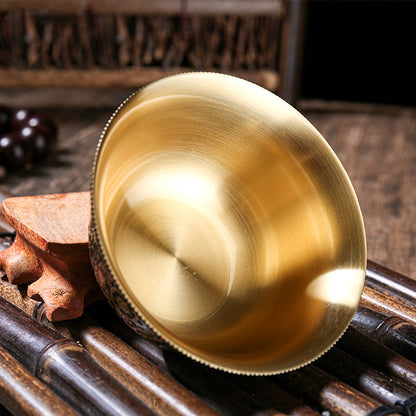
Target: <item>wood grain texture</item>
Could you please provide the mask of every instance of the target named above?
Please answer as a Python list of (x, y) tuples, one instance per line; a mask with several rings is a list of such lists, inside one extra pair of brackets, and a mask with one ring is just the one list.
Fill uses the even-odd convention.
[(6, 299), (12, 303), (17, 306), (29, 315), (36, 314), (36, 311), (42, 303), (26, 296), (25, 290), (23, 287), (12, 284), (4, 280), (0, 280), (0, 296)]
[(416, 312), (414, 304), (392, 294), (384, 294), (368, 287), (365, 287), (362, 294), (360, 304), (363, 307), (368, 308), (374, 311), (377, 311), (388, 316), (398, 316), (415, 324), (416, 324)]
[(137, 89), (137, 86), (128, 88), (112, 88), (110, 95), (108, 89), (88, 87), (73, 87), (69, 88), (61, 87), (45, 87), (40, 90), (37, 88), (29, 88), (17, 87), (10, 90), (0, 89), (0, 96), (3, 100), (2, 103), (14, 108), (25, 107), (29, 106), (35, 109), (43, 109), (47, 111), (59, 109), (59, 112), (66, 109), (77, 110), (107, 109), (109, 111), (115, 108)]
[(70, 246), (65, 249), (69, 251), (75, 249), (71, 246), (76, 246), (80, 245), (84, 246), (88, 246), (88, 230), (90, 210), (90, 192), (81, 192), (79, 193), (44, 195), (36, 196), (9, 198), (3, 203), (2, 207), (7, 220), (19, 234), (24, 235), (27, 240), (38, 248), (44, 250), (53, 255), (60, 255), (63, 247)]
[(8, 198), (2, 204), (4, 215), (16, 231), (15, 241), (10, 247), (0, 252), (0, 266), (5, 272), (9, 281), (14, 284), (28, 284), (27, 293), (31, 298), (45, 301), (47, 319), (53, 321), (76, 318), (82, 315), (85, 304), (89, 304), (102, 296), (94, 276), (90, 261), (88, 243), (88, 228), (90, 216), (90, 192), (80, 192), (78, 193), (45, 195)]
[(305, 114), (324, 136), (337, 154), (349, 175), (355, 188), (363, 212), (368, 244), (368, 258), (413, 278), (416, 278), (416, 128), (416, 110), (408, 108), (391, 108), (358, 106), (359, 112), (352, 111), (351, 107), (335, 107), (336, 111), (332, 111), (329, 105), (321, 109), (315, 107), (309, 110), (305, 107)]
[[(416, 277), (416, 109), (359, 105), (355, 106), (325, 105), (303, 105), (302, 112), (318, 129), (334, 149), (347, 171), (356, 190), (362, 210), (366, 227), (369, 258), (390, 268), (411, 277)], [(90, 95), (87, 90), (82, 109), (62, 108), (45, 109), (56, 121), (60, 127), (58, 153), (43, 164), (25, 172), (12, 173), (0, 179), (0, 184), (16, 195), (25, 195), (85, 191), (89, 189), (90, 175), (95, 148), (102, 129), (115, 107), (98, 109), (100, 99), (96, 92)], [(42, 107), (42, 90), (19, 91), (15, 98), (12, 91), (0, 90), (0, 104), (6, 104), (11, 100), (18, 99), (19, 105)], [(45, 104), (53, 107), (58, 101), (48, 89)], [(107, 91), (106, 99), (101, 100), (104, 106), (111, 104), (111, 91)], [(115, 101), (121, 96), (120, 90), (114, 90)], [(82, 91), (76, 90), (79, 101), (82, 97)], [(62, 95), (63, 105), (67, 102)]]

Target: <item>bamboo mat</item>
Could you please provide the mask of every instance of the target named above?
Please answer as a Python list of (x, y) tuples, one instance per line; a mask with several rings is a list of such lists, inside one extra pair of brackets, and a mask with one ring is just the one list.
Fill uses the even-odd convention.
[[(328, 141), (340, 158), (352, 180), (363, 212), (367, 234), (369, 258), (388, 267), (416, 279), (416, 109), (410, 108), (313, 102), (309, 101), (298, 104), (302, 113), (312, 122)], [(93, 155), (101, 131), (112, 111), (128, 91), (75, 92), (68, 91), (58, 94), (53, 91), (14, 91), (2, 90), (0, 94), (0, 104), (22, 106), (46, 107), (46, 111), (57, 121), (60, 130), (58, 153), (55, 160), (51, 160), (26, 172), (12, 173), (0, 179), (0, 185), (16, 195), (28, 195), (88, 190)]]

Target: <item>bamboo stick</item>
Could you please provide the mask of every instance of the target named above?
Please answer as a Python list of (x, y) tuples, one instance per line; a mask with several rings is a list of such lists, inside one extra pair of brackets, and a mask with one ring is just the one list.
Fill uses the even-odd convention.
[[(342, 358), (330, 358), (335, 353), (331, 351), (328, 356), (324, 356), (323, 361), (326, 361), (329, 366), (331, 365), (337, 367), (337, 363), (340, 362), (347, 363), (353, 370), (349, 377), (361, 377), (359, 381), (364, 385), (358, 386), (371, 395), (371, 388), (382, 397), (388, 398), (390, 394), (392, 397), (388, 402), (393, 402), (398, 399), (402, 399), (406, 396), (406, 392), (400, 396), (395, 395), (387, 390), (394, 388), (390, 386), (388, 386), (383, 379), (381, 383), (376, 380), (378, 376), (374, 377), (374, 374), (366, 374), (367, 370), (363, 371), (361, 366), (349, 359)], [(400, 376), (405, 381), (412, 381), (412, 374), (414, 374), (414, 370), (411, 366), (416, 367), (413, 363), (409, 362), (396, 354), (395, 360), (387, 361), (387, 358), (381, 359), (383, 357), (389, 356), (393, 353), (385, 352), (383, 356), (380, 351), (380, 344), (377, 350), (372, 349), (370, 355), (374, 359), (378, 357), (380, 361), (386, 365), (389, 363), (390, 367), (393, 366), (393, 375)], [(18, 306), (26, 308), (26, 311), (30, 313), (35, 310), (36, 306), (40, 303), (26, 298), (21, 298), (26, 302)], [(0, 288), (7, 287), (9, 292), (8, 297), (12, 296), (17, 300), (21, 295), (18, 289), (13, 285), (3, 282), (4, 283)], [(104, 343), (95, 348), (106, 349), (111, 352), (114, 348), (108, 339), (107, 346), (103, 335), (102, 337), (98, 336), (98, 343)], [(84, 339), (80, 339), (85, 342), (85, 339), (91, 338), (90, 344), (91, 343), (97, 342), (94, 338), (94, 330), (90, 334), (85, 326), (85, 323), (80, 323), (81, 327), (84, 327)], [(358, 331), (355, 331), (355, 336), (350, 341), (350, 345), (355, 345), (360, 340)], [(361, 347), (357, 351), (365, 351), (365, 346), (372, 340), (368, 339), (368, 343), (361, 340)], [(349, 368), (345, 368), (339, 373), (335, 374), (342, 378), (342, 374), (348, 375), (349, 371)], [(111, 321), (104, 310), (104, 314), (102, 313), (102, 309), (98, 308), (98, 312), (101, 316), (105, 316), (107, 322)], [(110, 339), (115, 337), (110, 333), (108, 333), (108, 338)], [(120, 353), (116, 357), (124, 357), (125, 354)], [(349, 382), (354, 386), (354, 380), (349, 379)], [(119, 371), (117, 367), (113, 367), (115, 372)], [(379, 321), (374, 324), (379, 327)], [(106, 361), (105, 352), (104, 354), (103, 360)], [(131, 334), (133, 338), (136, 338), (135, 334)], [(163, 357), (159, 357), (159, 360), (163, 360)], [(402, 377), (404, 373), (406, 373), (406, 377)], [(112, 312), (110, 309), (107, 313), (110, 312), (110, 316)], [(29, 308), (25, 306), (29, 304)], [(251, 387), (255, 389), (255, 385)], [(142, 344), (144, 342), (139, 340)], [(322, 367), (327, 369), (329, 367)], [(367, 353), (367, 359), (369, 356)]]
[(393, 377), (403, 383), (416, 387), (416, 363), (409, 360), (366, 335), (357, 330), (353, 327), (350, 327), (341, 339), (338, 345), (344, 350), (364, 361), (388, 376)]
[[(294, 373), (269, 379), (278, 382), (280, 388), (286, 391), (288, 387), (293, 396), (307, 396), (313, 404), (323, 410), (328, 410), (335, 415), (344, 416), (353, 414), (363, 415), (378, 406), (379, 402), (366, 396), (344, 383), (316, 368), (310, 370), (304, 369)], [(205, 373), (210, 370), (199, 367), (164, 345), (160, 345), (138, 336), (125, 325), (121, 321), (108, 306), (102, 303), (98, 309), (96, 304), (90, 311), (94, 318), (118, 335), (155, 365), (167, 372), (172, 373), (188, 386), (193, 382), (199, 389), (201, 382), (207, 384), (206, 391), (215, 386), (220, 386), (220, 390), (224, 390), (224, 386), (217, 379)], [(230, 376), (225, 376), (225, 380), (231, 380), (225, 385), (246, 383), (244, 379), (238, 381)], [(308, 415), (312, 410), (304, 403), (304, 410), (299, 409), (300, 414)], [(285, 410), (291, 414), (295, 414), (293, 404), (287, 403), (292, 410)], [(251, 383), (262, 383), (261, 379), (252, 379)], [(298, 383), (295, 379), (305, 376), (305, 380)], [(203, 389), (197, 394), (210, 394)], [(349, 409), (353, 409), (355, 413), (348, 413)], [(263, 395), (268, 395), (263, 389)], [(262, 396), (263, 400), (267, 401), (266, 397)], [(233, 396), (227, 394), (228, 399)], [(292, 378), (288, 375), (295, 374)]]
[[(88, 350), (101, 365), (124, 385), (147, 404), (153, 408), (161, 415), (175, 415), (194, 416), (203, 414), (213, 416), (219, 414), (171, 377), (160, 370), (138, 353), (110, 332), (92, 322), (89, 318), (84, 316), (78, 320), (67, 322), (58, 326), (59, 332), (68, 332), (68, 328), (73, 335), (84, 344)], [(247, 393), (241, 395), (246, 398), (248, 394), (252, 394), (252, 389), (257, 389), (258, 395), (263, 397), (262, 403), (270, 403), (269, 415), (280, 415), (280, 411), (287, 411), (294, 416), (317, 416), (318, 414), (303, 404), (275, 386), (268, 386), (268, 400), (264, 399), (267, 395), (260, 386), (255, 383)], [(42, 308), (43, 304), (26, 297), (13, 285), (1, 280), (0, 285), (0, 293), (19, 306), (25, 308), (26, 313), (31, 313), (39, 319), (43, 319)], [(103, 316), (102, 311), (112, 314), (113, 310), (107, 310), (98, 304), (91, 307), (90, 310), (97, 309), (96, 313)], [(141, 338), (134, 334), (135, 338)]]
[(219, 416), (219, 413), (214, 410), (174, 380), (156, 368), (142, 356), (110, 332), (99, 326), (91, 319), (87, 317), (82, 318), (65, 324), (73, 334), (87, 349), (92, 355), (103, 367), (128, 388), (146, 404), (154, 409), (159, 415), (174, 416), (197, 416), (201, 415), (212, 416)]
[[(230, 405), (233, 412), (245, 414), (243, 408), (248, 399), (247, 394), (251, 396), (254, 394), (261, 403), (294, 416), (318, 416), (316, 412), (266, 379), (247, 377), (231, 376), (220, 373), (221, 377), (217, 373), (174, 352), (165, 343), (161, 344), (139, 336), (130, 329), (114, 312), (106, 303), (100, 302), (87, 310), (100, 324), (106, 327), (121, 338), (155, 366), (166, 373), (179, 378), (186, 384), (203, 384), (202, 393), (207, 399), (220, 404), (221, 411), (230, 413)], [(234, 405), (229, 403), (231, 399), (235, 402), (242, 402), (237, 410)], [(169, 364), (176, 361), (181, 369), (173, 368)], [(236, 385), (240, 387), (231, 391), (229, 385)], [(183, 375), (177, 375), (177, 371), (188, 374), (182, 379)], [(211, 388), (216, 391), (210, 393)], [(252, 408), (252, 404), (246, 410)], [(241, 390), (245, 391), (244, 395)]]
[(392, 294), (412, 302), (416, 301), (416, 281), (408, 277), (382, 266), (372, 261), (368, 261), (366, 275), (366, 285), (371, 288), (389, 295)]
[(386, 315), (399, 316), (406, 320), (416, 323), (416, 311), (413, 304), (393, 294), (386, 294), (373, 289), (369, 287), (364, 287), (360, 303), (362, 307), (368, 308), (379, 312)]
[(288, 387), (292, 393), (300, 395), (319, 408), (323, 411), (329, 411), (331, 415), (340, 416), (367, 416), (369, 412), (380, 406), (379, 402), (367, 396), (343, 382), (315, 367), (310, 365), (299, 370), (278, 376), (274, 377), (274, 381), (280, 386), (285, 388)]
[(411, 387), (407, 388), (378, 371), (372, 368), (355, 357), (343, 351), (336, 347), (334, 347), (325, 354), (317, 361), (316, 365), (320, 368), (331, 374), (355, 388), (384, 404), (393, 404), (398, 401), (406, 399), (412, 395)]
[(367, 309), (375, 311), (388, 316), (399, 316), (405, 320), (412, 322), (416, 324), (416, 312), (414, 306), (416, 299), (416, 282), (407, 277), (371, 261), (368, 261), (365, 285), (361, 300), (361, 306)]
[[(121, 321), (107, 305), (101, 303), (100, 307), (91, 307), (88, 312), (96, 319), (98, 318), (101, 325), (105, 322), (107, 327), (134, 348), (154, 365), (170, 376), (178, 380), (190, 390), (209, 403), (215, 406), (222, 414), (231, 416), (237, 414), (241, 415), (276, 416), (282, 412), (269, 407), (265, 410), (265, 403), (254, 400), (251, 393), (247, 393), (242, 389), (227, 381), (223, 374), (198, 363), (173, 350), (165, 344), (159, 344), (137, 335)], [(314, 416), (305, 412), (302, 416)]]
[(70, 407), (61, 399), (35, 377), (28, 372), (22, 365), (6, 351), (0, 347), (0, 403), (8, 409), (15, 416), (76, 416), (79, 414)]
[[(159, 361), (160, 359), (164, 360), (163, 353), (162, 351), (162, 354), (159, 355)], [(98, 313), (102, 316), (103, 316), (102, 313), (102, 312), (103, 311), (99, 310), (96, 312)], [(165, 368), (169, 368), (166, 366), (166, 362), (164, 365), (167, 367)], [(155, 346), (157, 350), (157, 348), (159, 347)], [(104, 319), (107, 320), (107, 318)], [(143, 342), (143, 340), (140, 341)], [(137, 336), (136, 338), (138, 338)]]
[(153, 415), (153, 412), (94, 361), (83, 348), (74, 341), (66, 338), (49, 328), (41, 324), (14, 305), (0, 297), (0, 346), (17, 359), (31, 373), (39, 378), (55, 393), (65, 400), (78, 412), (85, 415), (120, 415), (131, 416), (139, 414), (144, 415)]
[(376, 311), (366, 308), (360, 308), (354, 316), (352, 323), (354, 327), (368, 336), (385, 345), (389, 348), (416, 363), (416, 326), (411, 323), (396, 316), (386, 316)]

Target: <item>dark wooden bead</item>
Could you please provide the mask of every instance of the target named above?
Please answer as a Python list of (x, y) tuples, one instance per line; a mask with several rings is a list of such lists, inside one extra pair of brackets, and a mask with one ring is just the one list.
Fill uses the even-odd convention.
[(25, 123), (26, 123), (31, 116), (33, 112), (29, 109), (21, 108), (23, 109), (18, 109), (13, 111), (11, 115), (10, 122), (10, 130), (13, 131), (17, 130)]
[(10, 133), (4, 134), (0, 137), (0, 165), (4, 166), (8, 170), (20, 169), (26, 167), (30, 163), (32, 159), (33, 153), (30, 147), (24, 142), (20, 139), (18, 134), (14, 133)]
[(39, 162), (45, 158), (55, 147), (57, 139), (57, 127), (50, 117), (25, 108), (12, 111), (9, 107), (0, 106), (0, 133), (1, 137), (0, 150), (0, 164), (8, 170), (20, 169), (25, 167), (33, 162)]
[(57, 133), (57, 129), (56, 125), (51, 118), (44, 114), (34, 113), (28, 117), (21, 126), (28, 126), (36, 129), (43, 130), (48, 130), (53, 138), (56, 139)]
[(19, 139), (27, 144), (30, 148), (33, 154), (33, 162), (38, 162), (44, 159), (51, 151), (55, 145), (55, 138), (52, 132), (46, 128), (42, 126), (36, 128), (28, 126), (21, 128), (17, 133)]

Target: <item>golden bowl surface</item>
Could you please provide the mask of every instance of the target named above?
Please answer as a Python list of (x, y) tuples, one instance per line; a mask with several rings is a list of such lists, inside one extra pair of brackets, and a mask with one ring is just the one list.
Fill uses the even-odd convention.
[(311, 362), (333, 345), (346, 329), (358, 305), (364, 282), (366, 261), (365, 233), (359, 206), (349, 178), (332, 150), (315, 128), (293, 108), (273, 94), (251, 83), (230, 76), (208, 73), (192, 73), (168, 77), (149, 85), (128, 99), (118, 110), (107, 125), (97, 150), (92, 183), (93, 223), (105, 265), (98, 281), (124, 299), (132, 314), (141, 317), (158, 334), (185, 354), (216, 368), (242, 374), (273, 374), (297, 368)]

